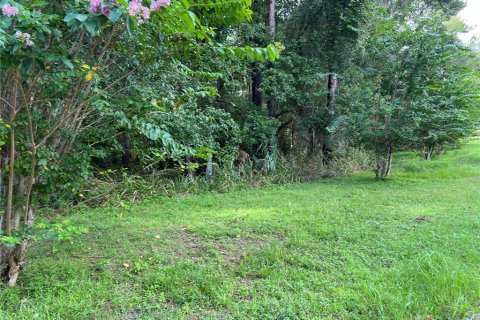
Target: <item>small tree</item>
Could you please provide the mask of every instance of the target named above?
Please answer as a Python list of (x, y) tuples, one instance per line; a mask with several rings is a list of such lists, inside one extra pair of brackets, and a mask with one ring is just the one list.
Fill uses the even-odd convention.
[[(357, 99), (356, 106), (352, 108), (351, 129), (358, 138), (375, 153), (376, 165), (375, 171), (378, 179), (387, 178), (391, 171), (393, 151), (417, 146), (422, 143), (428, 145), (450, 136), (454, 140), (459, 138), (458, 131), (452, 127), (461, 127), (460, 131), (466, 134), (471, 126), (466, 119), (461, 110), (472, 103), (465, 101), (464, 107), (451, 99), (461, 99), (461, 94), (451, 90), (458, 90), (458, 81), (447, 89), (450, 66), (462, 49), (455, 33), (448, 30), (443, 22), (443, 15), (433, 12), (423, 15), (414, 9), (401, 24), (389, 14), (380, 9), (377, 13), (371, 29), (367, 29), (363, 43), (363, 72), (359, 72), (354, 75), (358, 81), (352, 91), (352, 99)], [(464, 79), (461, 74), (456, 73), (457, 77)], [(452, 131), (457, 131), (455, 138)]]
[(423, 97), (419, 100), (419, 104), (416, 108), (421, 120), (417, 131), (418, 139), (417, 148), (421, 149), (423, 158), (430, 161), (435, 154), (441, 154), (447, 144), (456, 144), (462, 139), (472, 135), (478, 124), (480, 112), (477, 107), (480, 103), (480, 96), (479, 92), (480, 86), (480, 64), (474, 53), (467, 49), (461, 47), (457, 52), (449, 56), (440, 72), (432, 76)]

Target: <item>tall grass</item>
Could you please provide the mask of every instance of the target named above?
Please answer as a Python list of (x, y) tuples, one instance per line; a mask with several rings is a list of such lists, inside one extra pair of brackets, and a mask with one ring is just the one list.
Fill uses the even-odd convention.
[(202, 174), (197, 175), (192, 179), (187, 175), (179, 172), (173, 177), (166, 177), (163, 171), (145, 175), (130, 174), (124, 171), (110, 171), (99, 174), (88, 182), (77, 201), (83, 204), (94, 206), (121, 206), (128, 202), (136, 201), (157, 196), (172, 196), (198, 194), (209, 192), (215, 192), (220, 193), (228, 191), (265, 186), (276, 184), (285, 184), (318, 180), (327, 177), (333, 177), (366, 170), (370, 168), (370, 155), (362, 149), (349, 149), (346, 153), (334, 155), (328, 163), (324, 163), (321, 157), (314, 158), (308, 157), (281, 157), (276, 148), (268, 148), (264, 159), (253, 159), (247, 163), (239, 166), (231, 165), (220, 167), (215, 165), (213, 177), (209, 178)]

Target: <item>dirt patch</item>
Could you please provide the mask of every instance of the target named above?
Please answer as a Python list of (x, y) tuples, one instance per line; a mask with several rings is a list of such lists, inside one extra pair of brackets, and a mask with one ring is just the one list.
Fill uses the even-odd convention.
[[(194, 261), (211, 257), (220, 257), (229, 264), (238, 265), (240, 262), (250, 250), (266, 247), (271, 242), (267, 239), (249, 236), (245, 237), (223, 238), (212, 238), (200, 236), (190, 231), (186, 228), (181, 228), (178, 232), (171, 234), (166, 237), (160, 236), (159, 240), (159, 244), (165, 251), (170, 253), (172, 257), (171, 262), (173, 264), (177, 263), (180, 259), (188, 259)], [(275, 237), (276, 240), (282, 241), (281, 237)]]
[(120, 319), (129, 320), (134, 320), (138, 319), (140, 311), (139, 309), (133, 309), (123, 318)]
[(224, 241), (220, 241), (216, 243), (216, 247), (219, 252), (224, 258), (228, 262), (237, 266), (245, 256), (248, 251), (257, 248), (262, 248), (267, 246), (268, 242), (263, 239), (257, 239), (250, 237), (241, 238), (243, 237), (238, 237)]
[(432, 222), (432, 218), (428, 216), (424, 215), (421, 215), (417, 217), (414, 220), (417, 222)]

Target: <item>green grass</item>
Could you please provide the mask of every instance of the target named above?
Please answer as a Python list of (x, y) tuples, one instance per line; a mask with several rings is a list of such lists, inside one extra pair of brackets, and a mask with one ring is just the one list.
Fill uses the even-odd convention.
[(480, 140), (474, 140), (459, 150), (450, 151), (438, 159), (427, 163), (408, 153), (397, 154), (393, 178), (386, 182), (374, 181), (372, 173), (363, 173), (317, 182), (235, 192), (145, 201), (122, 209), (83, 210), (70, 217), (90, 230), (88, 234), (72, 243), (45, 242), (35, 244), (29, 252), (29, 261), (15, 289), (0, 289), (0, 319), (333, 319), (474, 319), (480, 317)]

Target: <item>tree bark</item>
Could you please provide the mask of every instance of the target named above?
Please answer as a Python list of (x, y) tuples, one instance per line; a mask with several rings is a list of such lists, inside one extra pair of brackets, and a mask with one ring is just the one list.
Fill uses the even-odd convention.
[(12, 109), (11, 121), (10, 142), (9, 151), (10, 149), (9, 160), (9, 175), (7, 191), (7, 203), (5, 217), (5, 225), (6, 235), (9, 236), (11, 235), (12, 227), (12, 218), (13, 198), (13, 194), (15, 174), (15, 170), (14, 166), (15, 160), (15, 132), (13, 120), (14, 120), (14, 115), (15, 111)]
[(376, 178), (379, 179), (385, 179), (389, 177), (391, 172), (392, 163), (393, 157), (393, 143), (388, 143), (385, 148), (384, 152), (377, 152), (376, 159)]
[(268, 115), (273, 118), (276, 114), (275, 107), (275, 97), (273, 96), (271, 96), (267, 104), (268, 110)]
[(327, 107), (329, 115), (332, 117), (335, 115), (336, 111), (335, 109), (336, 105), (336, 94), (338, 87), (338, 83), (337, 74), (333, 73), (329, 73), (327, 80)]
[(190, 167), (191, 161), (191, 156), (189, 155), (186, 156), (187, 172), (188, 176), (191, 181), (193, 181), (194, 177), (193, 171), (192, 171)]
[(270, 0), (269, 9), (269, 19), (268, 21), (270, 34), (273, 40), (274, 38), (275, 40), (276, 30), (276, 0)]
[(263, 75), (262, 70), (258, 69), (260, 70), (254, 71), (254, 72), (252, 76), (252, 101), (257, 107), (261, 107), (262, 105), (262, 92), (260, 91), (260, 87), (262, 80)]
[(131, 156), (131, 145), (130, 136), (127, 134), (126, 133), (123, 141), (122, 144), (123, 151), (122, 160), (122, 166), (125, 168), (130, 169), (131, 167), (130, 168), (131, 162), (130, 164)]
[[(268, 23), (270, 35), (272, 40), (274, 41), (276, 36), (276, 0), (270, 0), (269, 9), (269, 18)], [(275, 117), (276, 112), (275, 109), (275, 96), (271, 95), (269, 98), (267, 105), (268, 109), (268, 113), (270, 117)], [(269, 64), (269, 68), (273, 68), (273, 64)]]
[[(336, 112), (336, 96), (338, 88), (338, 83), (337, 74), (331, 72), (328, 74), (327, 81), (327, 105), (326, 105), (328, 113), (328, 123), (333, 123)], [(322, 141), (323, 145), (323, 150), (324, 155), (328, 156), (333, 150), (332, 135), (328, 132), (326, 132), (323, 137)]]
[(434, 152), (434, 145), (426, 144), (425, 143), (423, 150), (423, 156), (424, 160), (432, 160)]
[(206, 175), (208, 179), (211, 179), (213, 176), (213, 160), (211, 154), (208, 158), (207, 162), (206, 171)]
[(13, 221), (12, 229), (15, 229), (19, 228), (23, 211), (24, 204), (23, 201), (25, 196), (26, 186), (26, 177), (22, 176), (19, 176), (17, 180), (16, 192), (15, 201)]

